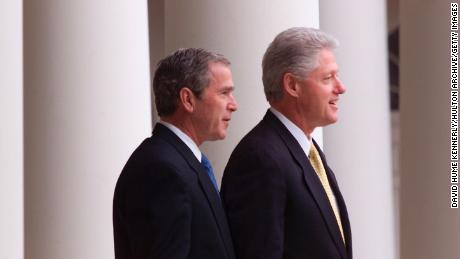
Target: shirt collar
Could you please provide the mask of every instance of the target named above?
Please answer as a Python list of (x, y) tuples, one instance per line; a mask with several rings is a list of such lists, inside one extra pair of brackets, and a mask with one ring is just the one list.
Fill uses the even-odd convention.
[(170, 123), (163, 121), (161, 121), (157, 122), (165, 126), (169, 129), (181, 139), (187, 146), (192, 152), (199, 162), (201, 162), (202, 153), (201, 152), (196, 144), (190, 137), (177, 127)]
[(275, 108), (271, 107), (270, 110), (282, 123), (288, 130), (293, 136), (299, 144), (307, 157), (308, 157), (310, 151), (311, 143), (312, 145), (311, 137), (309, 137), (296, 125), (280, 112), (275, 109)]

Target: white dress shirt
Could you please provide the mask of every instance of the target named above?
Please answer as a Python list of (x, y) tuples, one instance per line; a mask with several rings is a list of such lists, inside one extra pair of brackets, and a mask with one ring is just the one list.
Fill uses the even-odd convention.
[[(312, 140), (310, 136), (308, 136), (297, 126), (285, 116), (274, 108), (272, 107), (271, 106), (270, 110), (282, 123), (288, 130), (293, 136), (300, 145), (304, 152), (307, 157), (308, 158), (310, 150), (312, 144)], [(335, 194), (332, 193), (332, 203), (337, 209), (337, 211), (339, 211), (338, 204), (336, 200)]]
[(199, 162), (201, 162), (202, 153), (201, 152), (195, 142), (186, 134), (181, 130), (172, 124), (164, 121), (157, 122), (165, 126), (169, 129), (183, 141), (186, 145), (192, 152)]
[(288, 130), (293, 136), (299, 144), (307, 157), (308, 157), (310, 151), (311, 145), (312, 144), (311, 137), (306, 135), (300, 128), (291, 121), (284, 115), (275, 109), (275, 108), (271, 107), (270, 110), (282, 123)]

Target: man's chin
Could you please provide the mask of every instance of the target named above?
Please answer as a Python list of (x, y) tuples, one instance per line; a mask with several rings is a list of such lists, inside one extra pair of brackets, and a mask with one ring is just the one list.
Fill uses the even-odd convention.
[(338, 120), (338, 114), (335, 112), (329, 116), (328, 117), (328, 122), (329, 122), (328, 124), (336, 123)]
[(226, 132), (221, 134), (220, 134), (218, 138), (220, 140), (221, 140), (225, 139), (227, 135)]

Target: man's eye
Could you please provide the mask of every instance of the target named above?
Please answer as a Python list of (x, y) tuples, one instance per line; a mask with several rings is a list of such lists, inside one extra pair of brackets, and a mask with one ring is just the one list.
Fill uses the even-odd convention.
[(223, 95), (229, 95), (231, 92), (231, 90), (225, 90), (221, 92)]

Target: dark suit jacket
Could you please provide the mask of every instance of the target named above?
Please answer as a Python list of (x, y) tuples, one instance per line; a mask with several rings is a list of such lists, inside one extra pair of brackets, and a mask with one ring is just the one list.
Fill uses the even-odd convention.
[(115, 259), (174, 259), (178, 258), (199, 259), (234, 259), (235, 257), (227, 221), (220, 198), (205, 170), (189, 148), (172, 132), (165, 125), (157, 124), (151, 137), (145, 140), (134, 152), (125, 166), (118, 180), (115, 190), (113, 205), (113, 216), (115, 255)]
[(350, 225), (344, 200), (340, 192), (333, 172), (327, 165), (324, 155), (318, 147), (332, 189), (336, 197), (341, 214), (341, 218), (347, 246), (344, 245), (334, 214), (322, 185), (303, 150), (296, 140), (288, 130), (274, 114), (268, 111), (263, 120), (242, 139), (233, 152), (224, 172), (221, 194), (226, 208), (235, 248), (235, 253), (238, 259), (337, 259), (352, 259), (352, 245)]

